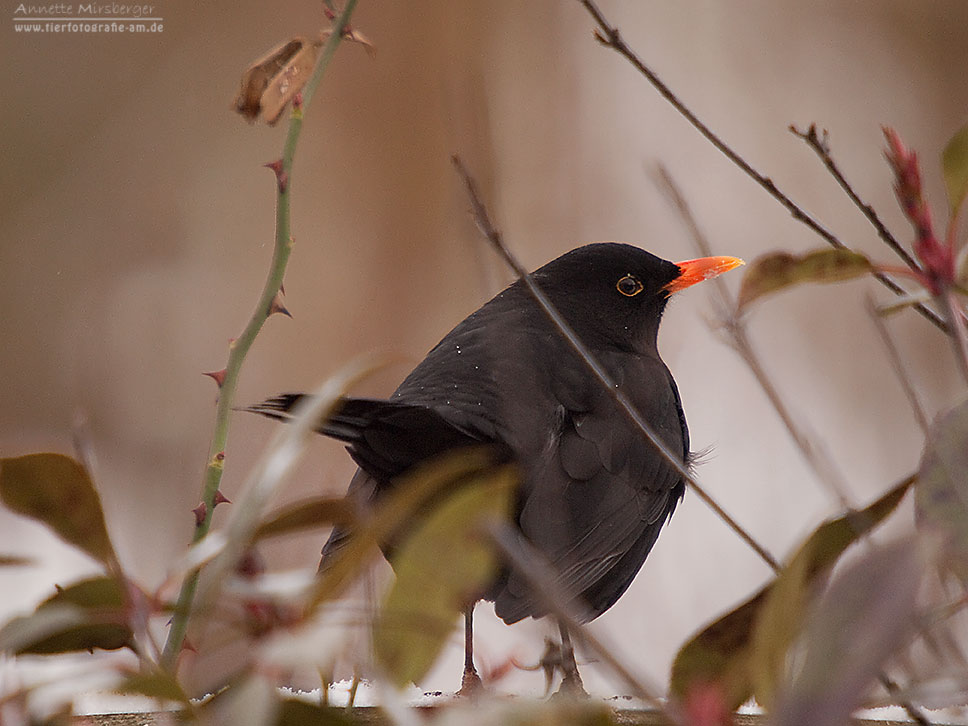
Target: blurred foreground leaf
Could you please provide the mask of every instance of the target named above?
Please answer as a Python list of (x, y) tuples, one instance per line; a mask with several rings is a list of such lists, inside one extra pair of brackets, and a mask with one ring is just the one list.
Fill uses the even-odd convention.
[(525, 698), (485, 698), (477, 701), (470, 699), (459, 699), (443, 708), (433, 721), (434, 726), (614, 726), (634, 724), (653, 724), (668, 723), (667, 719), (654, 713), (636, 711), (631, 718), (629, 712), (622, 713), (598, 699), (582, 699), (554, 698), (544, 701)]
[(318, 705), (295, 699), (282, 700), (275, 726), (355, 726), (360, 724), (360, 719), (352, 718), (346, 708), (340, 708)]
[(968, 126), (965, 126), (954, 135), (944, 149), (942, 155), (942, 165), (943, 175), (950, 207), (953, 215), (962, 205), (968, 192)]
[(161, 670), (157, 670), (153, 672), (133, 673), (126, 678), (116, 689), (117, 693), (144, 696), (151, 698), (190, 705), (190, 700), (183, 690), (173, 674)]
[(17, 555), (6, 555), (0, 554), (0, 567), (13, 567), (32, 565), (35, 561), (25, 556)]
[(121, 584), (111, 577), (100, 577), (79, 582), (61, 590), (39, 605), (33, 614), (12, 619), (0, 631), (0, 650), (20, 654), (50, 654), (97, 649), (114, 650), (133, 644), (133, 636), (128, 624), (128, 611), (126, 594)]
[(836, 576), (830, 587), (808, 612), (800, 645), (803, 649), (795, 676), (782, 686), (777, 696), (772, 722), (777, 726), (838, 726), (849, 722), (851, 714), (861, 706), (889, 658), (899, 652), (914, 634), (917, 617), (916, 600), (925, 563), (917, 540), (905, 539), (867, 552)]
[(822, 580), (848, 547), (875, 527), (894, 511), (914, 481), (910, 476), (863, 510), (850, 512), (841, 517), (824, 523), (810, 536), (776, 578), (757, 618), (753, 640), (752, 674), (755, 695), (759, 703), (769, 709), (772, 705), (777, 683), (785, 676), (788, 652), (800, 631), (808, 602), (816, 592)]
[(53, 453), (39, 453), (20, 457), (0, 459), (0, 499), (10, 510), (42, 522), (61, 538), (105, 564), (111, 564), (117, 560), (106, 527), (99, 496), (85, 468), (71, 457)]
[(209, 717), (205, 720), (200, 719), (200, 723), (222, 724), (234, 726), (268, 726), (277, 722), (281, 707), (275, 684), (265, 674), (251, 673), (246, 675), (219, 694), (205, 705), (203, 712)]
[(873, 269), (869, 260), (863, 255), (847, 249), (823, 249), (809, 252), (799, 256), (784, 252), (769, 253), (754, 260), (744, 276), (738, 298), (737, 307), (741, 310), (760, 297), (803, 282), (826, 283), (848, 280), (864, 275)]
[[(487, 469), (465, 472), (437, 496), (441, 499), (390, 557), (396, 579), (374, 624), (374, 651), (393, 683), (401, 687), (411, 682), (419, 682), (430, 669), (454, 628), (456, 620), (464, 608), (480, 597), (497, 573), (498, 561), (495, 551), (483, 533), (483, 526), (488, 519), (505, 520), (509, 515), (517, 478), (513, 466), (506, 464)], [(426, 475), (434, 476), (431, 468)]]
[(313, 606), (336, 597), (365, 570), (371, 558), (379, 552), (378, 546), (385, 546), (400, 539), (432, 504), (443, 492), (452, 491), (493, 469), (503, 459), (503, 455), (490, 446), (482, 445), (460, 449), (441, 456), (396, 479), (391, 490), (381, 496), (379, 504), (369, 518), (359, 522), (345, 544), (327, 558), (316, 582), (309, 603)]
[(940, 534), (947, 545), (942, 563), (964, 582), (968, 582), (968, 400), (937, 416), (929, 432), (921, 463), (918, 486), (915, 495), (916, 514), (919, 527)]
[(852, 543), (879, 523), (895, 509), (913, 482), (912, 477), (905, 480), (866, 508), (824, 523), (808, 538), (774, 580), (742, 604), (704, 628), (681, 648), (674, 661), (670, 681), (671, 692), (680, 700), (685, 700), (693, 689), (717, 684), (731, 712), (755, 694), (761, 705), (771, 704), (777, 681), (785, 671), (787, 651), (799, 632), (805, 606), (821, 578)]
[(705, 689), (712, 684), (718, 685), (718, 691), (725, 700), (726, 710), (733, 712), (749, 699), (752, 693), (752, 683), (750, 677), (750, 667), (752, 655), (752, 637), (755, 620), (769, 591), (769, 584), (744, 603), (704, 628), (681, 647), (673, 663), (670, 678), (670, 691), (681, 702), (686, 702), (694, 692)]
[(336, 524), (344, 526), (352, 524), (353, 518), (353, 506), (344, 498), (317, 497), (294, 503), (268, 515), (255, 531), (254, 540), (287, 534), (307, 529), (330, 526)]

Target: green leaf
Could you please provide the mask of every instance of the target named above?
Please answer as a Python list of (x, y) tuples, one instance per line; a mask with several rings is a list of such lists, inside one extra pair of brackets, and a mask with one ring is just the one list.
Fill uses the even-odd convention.
[(475, 473), (470, 478), (464, 477), (447, 491), (449, 495), (432, 510), (398, 548), (390, 560), (397, 577), (374, 624), (374, 652), (393, 683), (400, 686), (421, 680), (430, 669), (453, 630), (457, 619), (465, 607), (478, 599), (496, 575), (498, 564), (497, 556), (482, 529), (487, 520), (507, 519), (517, 479), (513, 466), (504, 465)]
[(133, 635), (127, 623), (128, 610), (125, 588), (113, 578), (101, 577), (79, 582), (59, 590), (51, 597), (39, 605), (33, 614), (12, 619), (0, 631), (0, 650), (20, 654), (48, 654), (90, 650), (97, 648), (111, 650), (129, 646), (133, 641)]
[(207, 703), (203, 712), (207, 717), (198, 720), (202, 723), (227, 724), (234, 726), (269, 726), (276, 723), (280, 709), (280, 704), (276, 687), (267, 674), (248, 673)]
[(275, 726), (358, 726), (361, 721), (351, 717), (346, 708), (340, 708), (318, 705), (295, 699), (284, 699), (281, 704)]
[(344, 498), (316, 497), (289, 505), (269, 515), (257, 528), (254, 535), (255, 540), (292, 533), (293, 532), (338, 524), (344, 526), (353, 524), (353, 506)]
[(968, 506), (965, 483), (968, 478), (968, 401), (965, 401), (936, 418), (929, 432), (920, 467), (919, 483), (915, 493), (915, 504), (918, 524), (921, 528), (940, 533), (947, 544), (944, 555), (944, 564), (964, 582), (968, 582)]
[(776, 726), (836, 726), (850, 722), (850, 715), (861, 706), (889, 659), (900, 651), (914, 634), (917, 620), (917, 597), (926, 562), (916, 540), (908, 538), (868, 551), (836, 575), (829, 589), (810, 609), (798, 647), (798, 666), (794, 674), (780, 689), (772, 715)]
[(446, 491), (450, 491), (494, 468), (499, 463), (500, 455), (492, 446), (482, 445), (463, 449), (439, 457), (396, 479), (391, 489), (381, 497), (379, 505), (369, 518), (359, 523), (346, 543), (329, 556), (315, 583), (309, 603), (313, 608), (325, 601), (335, 598), (364, 571), (370, 559), (379, 552), (377, 546), (388, 547), (403, 536), (424, 511)]
[(152, 672), (131, 673), (115, 690), (119, 693), (145, 696), (151, 698), (190, 705), (191, 701), (173, 675), (165, 671), (159, 669)]
[(957, 213), (968, 194), (968, 126), (965, 126), (956, 133), (947, 144), (942, 154), (942, 170), (948, 198), (952, 214)]
[(741, 310), (760, 297), (803, 282), (825, 283), (849, 280), (869, 273), (873, 268), (869, 260), (863, 255), (847, 249), (823, 249), (809, 252), (799, 256), (784, 252), (769, 253), (760, 257), (752, 262), (743, 278), (737, 304)]
[(825, 522), (808, 538), (778, 575), (762, 605), (761, 611), (756, 621), (753, 637), (752, 677), (757, 701), (767, 709), (771, 708), (777, 685), (785, 676), (788, 651), (800, 632), (806, 607), (820, 582), (847, 548), (872, 529), (894, 511), (914, 481), (910, 476), (863, 510), (850, 512), (836, 519)]
[(771, 698), (785, 662), (787, 650), (799, 631), (799, 624), (805, 604), (818, 578), (830, 568), (849, 545), (889, 515), (896, 507), (914, 480), (910, 477), (863, 510), (852, 512), (823, 524), (809, 537), (775, 579), (746, 601), (702, 629), (682, 646), (674, 661), (670, 678), (670, 688), (680, 701), (685, 700), (692, 689), (717, 683), (731, 711), (755, 694), (759, 702), (765, 705)]
[(38, 520), (46, 525), (60, 537), (105, 564), (116, 562), (116, 556), (107, 531), (99, 496), (85, 468), (71, 457), (52, 453), (40, 453), (14, 458), (0, 459), (0, 500), (12, 511)]
[(711, 683), (720, 683), (726, 709), (732, 713), (752, 696), (753, 686), (750, 676), (751, 641), (755, 620), (769, 591), (768, 586), (736, 608), (705, 627), (682, 646), (673, 662), (670, 679), (670, 690), (680, 702), (685, 702), (693, 689), (701, 688)]

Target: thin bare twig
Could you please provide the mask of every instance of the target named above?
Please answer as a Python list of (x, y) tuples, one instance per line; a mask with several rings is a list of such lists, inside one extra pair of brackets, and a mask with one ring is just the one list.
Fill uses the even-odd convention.
[[(697, 117), (655, 73), (638, 56), (624, 41), (617, 27), (610, 24), (593, 0), (579, 0), (593, 18), (599, 27), (595, 32), (596, 39), (605, 46), (614, 50), (629, 61), (678, 112), (718, 150), (775, 199), (798, 221), (805, 225), (834, 248), (847, 250), (847, 246), (779, 189), (773, 181), (756, 170)], [(922, 304), (916, 304), (915, 309), (942, 331), (949, 332), (944, 320), (934, 311)], [(906, 294), (903, 288), (882, 272), (874, 272), (872, 276), (897, 295)]]
[[(806, 462), (840, 502), (841, 506), (847, 509), (852, 508), (844, 478), (821, 446), (798, 425), (763, 366), (750, 340), (744, 320), (736, 314), (736, 304), (723, 278), (715, 278), (712, 282), (716, 284), (717, 298), (717, 322), (727, 344), (734, 349), (750, 370), (770, 402)], [(688, 230), (700, 254), (706, 256), (713, 255), (708, 240), (700, 228), (687, 202), (666, 168), (661, 163), (658, 167), (658, 177)]]
[(817, 155), (851, 201), (861, 212), (874, 228), (878, 235), (901, 259), (910, 269), (921, 272), (921, 268), (916, 261), (901, 245), (880, 219), (873, 207), (862, 200), (842, 173), (832, 157), (830, 150), (828, 133), (825, 129), (819, 135), (815, 124), (811, 124), (806, 132), (800, 131), (796, 126), (792, 125), (788, 128), (793, 134), (805, 142)]
[(867, 304), (869, 313), (875, 328), (879, 334), (886, 350), (890, 361), (904, 393), (908, 400), (917, 421), (924, 434), (928, 435), (929, 423), (911, 380), (903, 364), (899, 352), (881, 315), (878, 314), (876, 306), (873, 300), (868, 298)]
[(476, 184), (464, 166), (459, 156), (455, 155), (451, 158), (466, 187), (472, 207), (473, 216), (482, 233), (508, 265), (518, 276), (542, 309), (589, 370), (605, 389), (631, 422), (702, 500), (776, 572), (779, 568), (777, 560), (741, 526), (699, 485), (694, 477), (672, 451), (659, 438), (652, 427), (641, 415), (554, 307), (526, 270), (505, 245), (501, 234), (493, 225), (477, 190)]
[[(768, 397), (804, 458), (823, 482), (827, 483), (845, 509), (854, 508), (846, 494), (846, 484), (831, 460), (823, 452), (797, 425), (762, 366), (749, 339), (744, 321), (735, 314), (736, 306), (723, 279), (717, 277), (714, 281), (718, 294), (719, 320), (728, 344), (733, 347), (748, 366)], [(712, 254), (707, 238), (702, 232), (687, 202), (669, 173), (662, 164), (658, 166), (659, 177), (680, 214), (701, 254), (707, 256)], [(903, 701), (898, 704), (904, 708), (915, 722), (924, 726), (930, 724), (915, 706)], [(899, 686), (882, 672), (878, 677), (879, 682), (891, 695), (899, 692)]]

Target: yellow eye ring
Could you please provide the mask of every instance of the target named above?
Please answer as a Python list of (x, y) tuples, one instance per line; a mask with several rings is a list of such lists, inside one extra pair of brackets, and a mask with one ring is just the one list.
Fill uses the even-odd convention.
[(634, 275), (628, 274), (620, 279), (616, 284), (616, 288), (623, 296), (632, 297), (638, 294), (644, 289), (644, 285)]

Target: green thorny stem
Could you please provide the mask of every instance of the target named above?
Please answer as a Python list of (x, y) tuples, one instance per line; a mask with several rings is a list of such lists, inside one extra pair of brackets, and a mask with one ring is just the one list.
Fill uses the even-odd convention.
[[(336, 51), (357, 1), (347, 0), (344, 10), (333, 20), (332, 32), (322, 47), (312, 75), (301, 91), (302, 101), (293, 108), (280, 162), (275, 170), (279, 179), (276, 210), (275, 242), (271, 264), (263, 289), (253, 313), (240, 336), (232, 342), (223, 378), (220, 383), (214, 428), (203, 484), (202, 498), (204, 515), (195, 529), (192, 540), (193, 544), (202, 539), (210, 528), (224, 466), (224, 455), (228, 434), (229, 418), (242, 364), (253, 342), (273, 309), (273, 303), (281, 288), (292, 247), (290, 228), (290, 197), (292, 165), (296, 147), (303, 126), (303, 110), (308, 107), (318, 85)], [(198, 583), (199, 571), (195, 570), (188, 575), (183, 583), (175, 606), (170, 629), (161, 659), (162, 666), (174, 671), (184, 641), (191, 609)]]

